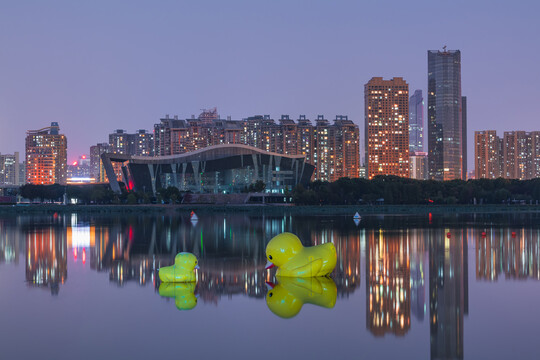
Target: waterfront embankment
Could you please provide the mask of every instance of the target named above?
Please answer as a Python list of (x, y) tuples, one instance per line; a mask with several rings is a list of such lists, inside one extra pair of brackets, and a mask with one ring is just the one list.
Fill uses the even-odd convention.
[(243, 212), (259, 214), (324, 215), (348, 215), (357, 212), (361, 215), (392, 214), (443, 214), (454, 213), (458, 214), (467, 213), (540, 213), (540, 205), (372, 205), (350, 205), (344, 206), (334, 205), (312, 206), (276, 205), (153, 205), (69, 205), (46, 204), (28, 204), (23, 205), (5, 205), (0, 207), (0, 214), (32, 214), (67, 213), (112, 214), (163, 214), (188, 213), (192, 211), (199, 213), (216, 213)]

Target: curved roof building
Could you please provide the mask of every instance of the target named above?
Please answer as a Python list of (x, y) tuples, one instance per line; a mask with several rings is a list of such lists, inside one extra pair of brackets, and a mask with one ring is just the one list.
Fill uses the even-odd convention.
[(264, 151), (251, 146), (236, 144), (225, 144), (207, 147), (194, 151), (177, 155), (167, 156), (148, 157), (106, 153), (101, 155), (103, 164), (112, 189), (117, 192), (121, 191), (115, 172), (113, 163), (121, 164), (123, 181), (130, 190), (149, 192), (155, 194), (158, 189), (173, 186), (182, 191), (190, 191), (196, 193), (235, 193), (242, 192), (245, 188), (259, 180), (265, 183), (267, 192), (282, 193), (288, 188), (290, 190), (299, 183), (307, 184), (313, 174), (314, 166), (305, 162), (305, 155), (286, 155)]

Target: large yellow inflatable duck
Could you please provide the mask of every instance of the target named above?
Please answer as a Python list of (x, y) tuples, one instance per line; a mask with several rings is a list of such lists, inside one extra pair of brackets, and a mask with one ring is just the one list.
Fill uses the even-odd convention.
[(311, 247), (304, 247), (298, 237), (292, 233), (284, 232), (271, 239), (266, 248), (267, 263), (266, 269), (277, 266), (276, 276), (289, 277), (316, 277), (329, 275), (335, 267), (337, 259), (335, 246), (331, 243), (327, 243)]
[(165, 267), (159, 269), (159, 277), (162, 282), (197, 282), (196, 274), (194, 270), (199, 268), (197, 258), (192, 253), (182, 252), (176, 255), (174, 265)]
[(182, 283), (161, 283), (159, 288), (159, 292), (160, 296), (174, 298), (175, 300), (175, 304), (178, 310), (190, 310), (194, 308), (197, 304), (197, 298), (194, 294), (196, 283), (194, 282), (186, 282)]
[(277, 286), (271, 283), (266, 283), (269, 288), (266, 297), (267, 307), (276, 315), (283, 318), (291, 318), (297, 315), (304, 304), (313, 304), (321, 307), (332, 308), (336, 305), (337, 289), (333, 280), (328, 277), (301, 278), (279, 277)]

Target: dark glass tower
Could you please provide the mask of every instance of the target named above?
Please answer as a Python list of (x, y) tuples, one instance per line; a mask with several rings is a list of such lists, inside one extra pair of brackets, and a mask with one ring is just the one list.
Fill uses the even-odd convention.
[(440, 180), (463, 179), (463, 150), (464, 146), (463, 141), (462, 101), (461, 90), (461, 55), (459, 50), (439, 51), (431, 49), (428, 53), (428, 142), (429, 150), (428, 159), (429, 175), (431, 179)]
[(467, 174), (468, 170), (467, 163), (468, 156), (467, 151), (467, 97), (463, 95), (462, 100), (462, 180), (467, 180)]
[(410, 97), (409, 104), (409, 153), (411, 154), (414, 152), (423, 152), (424, 145), (423, 134), (424, 123), (423, 112), (423, 107), (424, 103), (423, 101), (422, 90), (415, 90), (414, 94)]

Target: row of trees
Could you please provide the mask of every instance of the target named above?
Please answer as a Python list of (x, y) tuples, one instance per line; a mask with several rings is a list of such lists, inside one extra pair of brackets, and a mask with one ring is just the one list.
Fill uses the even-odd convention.
[(124, 190), (121, 194), (114, 193), (107, 184), (73, 185), (62, 186), (57, 184), (51, 185), (39, 185), (25, 184), (19, 190), (19, 195), (24, 198), (34, 201), (46, 202), (64, 202), (64, 194), (69, 202), (70, 199), (76, 199), (77, 203), (88, 204), (120, 204), (125, 203), (129, 204), (154, 203), (180, 203), (183, 198), (183, 194), (176, 187), (171, 187), (159, 189), (156, 197), (152, 197), (150, 194), (142, 192), (128, 192)]
[(311, 182), (307, 187), (299, 185), (292, 190), (293, 202), (300, 205), (353, 204), (489, 204), (495, 204), (536, 201), (540, 201), (540, 178), (529, 180), (511, 180), (499, 178), (494, 180), (484, 179), (464, 181), (460, 180), (447, 181), (421, 180), (410, 179), (391, 176), (378, 176), (371, 180), (356, 178), (342, 178), (332, 183), (320, 181)]
[[(377, 176), (373, 180), (342, 178), (332, 183), (320, 181), (311, 182), (307, 187), (299, 185), (293, 189), (291, 194), (295, 204), (304, 205), (409, 204), (495, 204), (523, 202), (527, 203), (540, 201), (540, 178), (522, 181), (518, 180), (498, 179), (492, 180), (484, 179), (464, 181), (460, 180), (448, 181), (418, 180), (389, 176)], [(180, 203), (186, 194), (173, 187), (159, 189), (155, 197), (143, 192), (123, 192), (119, 194), (114, 193), (107, 184), (81, 185), (35, 185), (27, 184), (20, 188), (19, 193), (22, 197), (33, 200), (61, 202), (66, 194), (67, 199), (77, 199), (80, 204), (103, 204)], [(264, 191), (264, 183), (258, 182), (251, 185), (247, 191), (254, 192)]]

